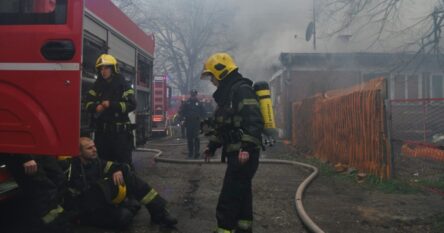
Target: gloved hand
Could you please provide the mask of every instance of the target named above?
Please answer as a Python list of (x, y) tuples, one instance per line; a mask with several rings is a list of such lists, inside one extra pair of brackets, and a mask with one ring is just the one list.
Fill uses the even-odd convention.
[(238, 156), (239, 163), (241, 164), (241, 165), (246, 163), (247, 162), (248, 162), (250, 156), (248, 151), (244, 151), (240, 150)]
[(202, 121), (201, 120), (200, 127), (200, 133), (205, 135), (207, 136), (211, 134), (214, 130), (213, 126), (214, 127), (212, 118), (209, 118)]

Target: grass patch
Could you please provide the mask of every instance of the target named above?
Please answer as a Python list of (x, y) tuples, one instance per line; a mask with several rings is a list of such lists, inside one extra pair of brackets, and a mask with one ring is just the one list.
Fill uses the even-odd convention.
[(371, 175), (367, 178), (366, 183), (368, 183), (371, 188), (374, 188), (382, 192), (387, 193), (411, 194), (417, 193), (421, 192), (421, 189), (407, 182), (395, 179), (386, 180), (382, 180), (378, 177)]
[(418, 181), (417, 183), (423, 186), (430, 188), (437, 189), (444, 192), (444, 175), (442, 175), (436, 179), (418, 179)]
[[(422, 192), (423, 190), (421, 186), (426, 186), (430, 187), (437, 188), (444, 191), (444, 175), (437, 181), (424, 180), (420, 181), (416, 184), (408, 183), (410, 182), (397, 179), (383, 180), (376, 176), (368, 174), (363, 183), (356, 183), (356, 177), (357, 171), (349, 173), (345, 172), (341, 173), (336, 172), (333, 166), (327, 163), (322, 162), (318, 158), (311, 156), (302, 156), (295, 159), (298, 161), (307, 163), (318, 167), (320, 176), (329, 177), (338, 181), (350, 183), (372, 190), (376, 190), (384, 193), (399, 194), (413, 194)], [(295, 152), (291, 152), (291, 154)]]
[[(330, 177), (339, 181), (347, 182), (362, 186), (368, 189), (375, 190), (385, 193), (411, 194), (412, 194), (421, 192), (421, 188), (417, 186), (411, 184), (407, 182), (396, 179), (386, 180), (382, 180), (378, 177), (370, 174), (366, 177), (364, 182), (359, 184), (356, 181), (356, 177), (357, 171), (350, 173), (345, 172), (343, 173), (337, 173), (334, 168), (330, 165), (322, 162), (314, 157), (310, 157), (305, 159), (307, 163), (311, 164), (318, 167), (321, 176)], [(442, 183), (439, 183), (440, 187), (444, 188), (444, 178)]]

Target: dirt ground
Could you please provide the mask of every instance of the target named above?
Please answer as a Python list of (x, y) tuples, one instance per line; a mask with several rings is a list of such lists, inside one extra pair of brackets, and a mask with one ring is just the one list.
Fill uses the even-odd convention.
[[(382, 185), (372, 185), (367, 181), (359, 185), (351, 176), (333, 173), (328, 166), (316, 162), (301, 155), (285, 145), (279, 144), (261, 155), (265, 158), (280, 158), (311, 162), (319, 166), (321, 171), (320, 175), (308, 189), (305, 194), (304, 203), (307, 212), (318, 225), (326, 232), (347, 232), (351, 233), (362, 232), (444, 232), (444, 197), (430, 192), (416, 191), (397, 184), (391, 184), (395, 190), (381, 188)], [(159, 191), (169, 202), (169, 210), (178, 217), (179, 223), (174, 230), (162, 229), (150, 224), (149, 215), (145, 209), (140, 210), (131, 227), (124, 231), (116, 231), (106, 230), (89, 227), (76, 227), (75, 231), (79, 233), (106, 232), (143, 233), (153, 232), (210, 233), (216, 227), (215, 209), (225, 169), (225, 164), (187, 165), (159, 163), (154, 162), (152, 153), (143, 152), (134, 152), (135, 167), (139, 175)], [(308, 170), (288, 165), (269, 165), (261, 164), (254, 180), (254, 233), (275, 233), (306, 232), (297, 216), (294, 206), (294, 194), (301, 181), (310, 174)], [(146, 147), (164, 150), (164, 156), (174, 158), (186, 158), (186, 151), (185, 140), (167, 139), (151, 141)]]
[(353, 175), (335, 173), (330, 165), (326, 165), (303, 156), (286, 146), (274, 148), (270, 156), (286, 159), (293, 159), (313, 163), (320, 168), (320, 175), (306, 191), (304, 201), (304, 205), (308, 213), (317, 224), (326, 232), (376, 232), (381, 233), (400, 232), (444, 232), (444, 196), (402, 182), (397, 179), (385, 182), (375, 181), (369, 178), (363, 183), (357, 183)]

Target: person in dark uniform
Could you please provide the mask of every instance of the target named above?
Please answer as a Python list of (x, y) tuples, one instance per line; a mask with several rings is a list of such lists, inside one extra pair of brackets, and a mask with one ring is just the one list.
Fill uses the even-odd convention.
[(222, 147), (222, 156), (223, 160), (227, 159), (228, 164), (216, 211), (216, 215), (218, 227), (216, 233), (251, 233), (253, 216), (252, 197), (252, 180), (258, 167), (260, 150), (262, 143), (262, 134), (264, 125), (262, 116), (260, 111), (258, 99), (253, 89), (251, 80), (245, 78), (238, 72), (238, 68), (231, 56), (225, 53), (215, 53), (205, 61), (201, 79), (210, 80), (218, 88), (213, 95), (217, 108), (214, 114), (213, 132), (205, 154), (206, 160), (213, 156), (217, 148)]
[(98, 78), (91, 89), (88, 92), (85, 103), (86, 110), (94, 114), (95, 134), (95, 142), (99, 151), (101, 152), (100, 156), (104, 159), (128, 164), (132, 164), (132, 154), (133, 142), (132, 127), (128, 114), (136, 109), (136, 104), (134, 91), (119, 73), (117, 61), (113, 56), (107, 54), (103, 54), (97, 59), (96, 66), (98, 73)]
[(8, 154), (2, 154), (1, 158), (19, 186), (27, 206), (27, 210), (31, 221), (29, 225), (29, 229), (25, 229), (25, 232), (54, 233), (59, 233), (70, 232), (69, 215), (61, 205), (66, 188), (66, 180), (63, 172), (57, 162), (57, 159), (51, 156), (47, 156)]
[(170, 215), (166, 208), (166, 201), (152, 188), (148, 184), (133, 173), (128, 164), (120, 164), (115, 162), (103, 160), (97, 157), (97, 150), (93, 141), (89, 138), (84, 137), (80, 139), (80, 156), (61, 162), (67, 173), (70, 194), (66, 199), (66, 208), (70, 209), (78, 213), (76, 220), (81, 224), (110, 228), (126, 228), (131, 222), (138, 209), (128, 202), (127, 196), (131, 196), (146, 207), (150, 214), (152, 223), (172, 227), (177, 224), (177, 220)]
[(200, 154), (200, 142), (199, 138), (200, 126), (201, 121), (205, 116), (205, 111), (202, 103), (198, 100), (197, 96), (198, 92), (195, 90), (190, 90), (190, 98), (184, 102), (180, 109), (179, 114), (184, 121), (186, 129), (186, 133), (188, 145), (188, 158), (199, 158)]

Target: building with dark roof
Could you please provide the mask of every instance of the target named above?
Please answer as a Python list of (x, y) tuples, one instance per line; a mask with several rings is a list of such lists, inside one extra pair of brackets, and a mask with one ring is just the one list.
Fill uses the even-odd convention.
[(393, 100), (435, 98), (444, 98), (444, 79), (443, 60), (440, 56), (428, 55), (420, 55), (412, 53), (281, 53), (279, 58), (282, 68), (271, 77), (270, 82), (272, 90), (277, 122), (283, 136), (288, 136), (291, 128), (291, 107), (293, 103), (326, 91), (349, 87), (377, 77), (383, 77), (387, 79), (388, 93), (388, 98)]

